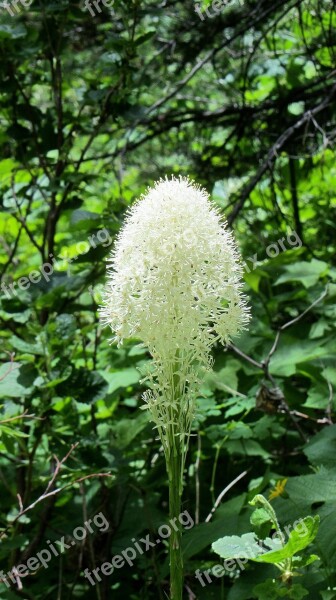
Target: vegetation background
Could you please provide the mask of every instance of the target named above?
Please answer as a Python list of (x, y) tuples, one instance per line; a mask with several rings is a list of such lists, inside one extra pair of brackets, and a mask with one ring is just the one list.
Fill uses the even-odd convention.
[[(0, 249), (1, 292), (0, 443), (0, 562), (5, 573), (47, 546), (47, 540), (73, 540), (73, 530), (101, 510), (110, 524), (108, 532), (96, 532), (52, 560), (48, 566), (8, 587), (0, 581), (0, 599), (165, 599), (168, 588), (167, 548), (164, 542), (138, 558), (133, 568), (121, 568), (92, 588), (83, 576), (84, 568), (94, 569), (131, 544), (131, 540), (154, 533), (167, 519), (167, 481), (161, 448), (146, 414), (140, 410), (143, 388), (139, 371), (150, 358), (136, 340), (118, 349), (108, 344), (109, 333), (100, 327), (97, 314), (107, 255), (129, 205), (158, 178), (171, 174), (187, 174), (207, 188), (235, 231), (246, 265), (245, 280), (253, 315), (251, 330), (226, 349), (216, 347), (214, 370), (203, 383), (185, 477), (184, 506), (196, 523), (185, 535), (185, 598), (243, 600), (257, 597), (253, 587), (276, 574), (273, 568), (250, 564), (243, 572), (226, 575), (203, 588), (195, 578), (195, 569), (206, 569), (219, 562), (210, 545), (221, 536), (250, 531), (248, 502), (257, 492), (269, 496), (283, 526), (307, 514), (320, 514), (321, 524), (313, 549), (321, 559), (306, 569), (300, 580), (311, 600), (336, 599), (336, 457), (335, 390), (336, 270), (335, 266), (336, 170), (333, 148), (336, 134), (336, 3), (330, 0), (247, 0), (229, 3), (215, 15), (211, 3), (201, 4), (203, 20), (196, 14), (193, 0), (115, 0), (112, 11), (102, 5), (93, 17), (81, 0), (33, 0), (30, 6), (0, 7), (1, 92), (0, 97), (0, 182), (1, 194)], [(241, 474), (240, 478), (223, 497), (211, 520), (205, 522), (219, 494)], [(55, 271), (48, 277), (28, 276), (50, 261)]]

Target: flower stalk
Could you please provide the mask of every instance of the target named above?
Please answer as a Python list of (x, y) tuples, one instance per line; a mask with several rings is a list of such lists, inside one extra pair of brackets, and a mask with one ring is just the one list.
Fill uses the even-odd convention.
[[(171, 600), (182, 600), (183, 578), (182, 534), (182, 528), (179, 519), (181, 512), (182, 484), (183, 472), (183, 459), (179, 441), (172, 446), (170, 455), (167, 462), (167, 467), (169, 486), (169, 513), (170, 521), (175, 524), (172, 530), (169, 540), (170, 587), (170, 596)], [(178, 440), (178, 434), (175, 433), (175, 439)]]
[(183, 485), (183, 477), (190, 434), (195, 413), (200, 384), (206, 370), (211, 368), (211, 350), (214, 342), (228, 343), (230, 339), (248, 324), (249, 314), (241, 288), (242, 268), (234, 240), (216, 208), (212, 205), (206, 192), (187, 178), (158, 181), (130, 210), (111, 255), (101, 313), (103, 322), (110, 326), (115, 336), (113, 340), (120, 345), (124, 339), (139, 339), (146, 345), (152, 357), (152, 368), (147, 377), (148, 390), (143, 395), (144, 404), (157, 430), (164, 450), (169, 486), (169, 514), (175, 525), (170, 537), (170, 600), (182, 600), (183, 581), (182, 530), (179, 520)]
[[(170, 587), (170, 596), (171, 600), (182, 600), (183, 582), (182, 530), (182, 527), (179, 521), (179, 517), (181, 513), (181, 503), (183, 488), (183, 474), (188, 445), (188, 437), (186, 440), (183, 433), (185, 429), (184, 427), (177, 428), (176, 423), (181, 422), (181, 414), (174, 415), (174, 409), (172, 409), (170, 417), (171, 423), (168, 427), (169, 431), (168, 437), (169, 441), (166, 453), (166, 464), (168, 476), (169, 492), (169, 513), (170, 521), (175, 524), (172, 530), (169, 540)], [(176, 408), (176, 412), (179, 413), (181, 409), (181, 404), (180, 400), (183, 393), (180, 387), (181, 383), (178, 373), (178, 365), (179, 353), (177, 350), (173, 377), (172, 393)]]

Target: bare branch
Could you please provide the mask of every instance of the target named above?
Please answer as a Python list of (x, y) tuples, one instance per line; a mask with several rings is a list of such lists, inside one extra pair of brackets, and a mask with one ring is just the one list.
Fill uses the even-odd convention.
[(241, 479), (246, 475), (248, 471), (244, 471), (237, 477), (227, 486), (224, 489), (219, 495), (216, 500), (214, 506), (209, 514), (205, 520), (205, 522), (209, 522), (220, 503), (225, 494)]

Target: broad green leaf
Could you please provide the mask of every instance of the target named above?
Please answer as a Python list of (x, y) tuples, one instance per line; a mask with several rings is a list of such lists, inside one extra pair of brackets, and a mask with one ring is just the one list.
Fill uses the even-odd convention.
[(284, 376), (286, 377), (294, 374), (298, 365), (302, 363), (311, 362), (321, 358), (329, 356), (330, 352), (328, 348), (323, 346), (320, 341), (310, 341), (306, 340), (301, 342), (288, 337), (285, 337), (271, 360), (270, 369), (273, 375)]
[(329, 267), (327, 263), (316, 259), (312, 259), (311, 262), (298, 262), (294, 264), (287, 265), (284, 269), (284, 273), (276, 280), (274, 286), (293, 281), (300, 281), (306, 288), (310, 288), (318, 282), (320, 278), (324, 276), (328, 273)]
[(310, 463), (318, 467), (322, 465), (326, 467), (334, 468), (336, 459), (336, 424), (325, 428), (315, 435), (304, 448), (303, 451)]
[(44, 350), (41, 343), (39, 341), (34, 343), (28, 342), (22, 340), (16, 336), (12, 336), (9, 341), (13, 348), (21, 353), (37, 355), (44, 355)]
[(265, 562), (274, 564), (279, 563), (293, 556), (308, 546), (316, 537), (318, 531), (320, 520), (320, 518), (317, 514), (315, 517), (309, 516), (305, 517), (302, 521), (306, 528), (306, 532), (299, 532), (294, 529), (290, 532), (288, 542), (281, 549), (264, 553), (264, 554), (253, 559), (258, 562)]
[[(0, 39), (17, 39), (21, 38), (26, 37), (27, 33), (26, 29), (22, 23), (15, 22), (15, 18), (13, 18), (11, 22), (5, 23), (0, 23)], [(10, 2), (9, 5), (10, 7)]]
[(100, 375), (106, 380), (109, 385), (108, 394), (111, 394), (121, 388), (126, 388), (137, 384), (140, 378), (140, 374), (138, 370), (132, 367), (118, 371), (112, 372), (100, 371)]
[(231, 393), (237, 390), (238, 384), (238, 378), (237, 373), (241, 367), (240, 362), (234, 359), (229, 359), (224, 367), (218, 371), (213, 371), (205, 376), (202, 385), (202, 389), (208, 389), (212, 390), (216, 389), (221, 390), (225, 392)]
[(32, 387), (36, 374), (32, 367), (29, 365), (23, 365), (17, 362), (12, 363), (8, 362), (0, 366), (0, 398), (18, 398), (22, 396), (27, 396), (31, 394), (33, 387)]
[[(329, 398), (330, 392), (328, 388), (327, 382), (323, 383), (319, 382), (316, 384), (312, 384), (308, 392), (307, 400), (304, 402), (303, 406), (308, 408), (312, 408), (321, 410), (326, 411), (327, 408), (330, 401)], [(334, 404), (333, 398), (331, 402), (331, 408)]]
[(115, 423), (112, 428), (114, 438), (113, 445), (121, 449), (126, 448), (135, 438), (148, 424), (149, 420), (149, 416), (147, 411), (143, 412), (140, 412), (135, 418), (131, 419), (122, 419)]
[(333, 367), (327, 367), (322, 371), (322, 375), (325, 379), (326, 381), (330, 383), (334, 386), (336, 386), (336, 370), (335, 366)]
[(250, 521), (252, 525), (259, 527), (264, 524), (267, 523), (271, 523), (271, 519), (269, 513), (263, 508), (258, 508), (252, 513)]
[(240, 536), (234, 535), (221, 538), (212, 544), (212, 549), (222, 558), (243, 558), (256, 559), (259, 555), (265, 553), (259, 542), (255, 533), (250, 532)]

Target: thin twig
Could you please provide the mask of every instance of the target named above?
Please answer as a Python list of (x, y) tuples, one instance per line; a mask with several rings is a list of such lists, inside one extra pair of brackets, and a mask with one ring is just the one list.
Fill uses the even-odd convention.
[(79, 442), (72, 445), (68, 453), (60, 461), (55, 455), (56, 467), (54, 473), (45, 490), (40, 497), (35, 500), (35, 501), (25, 508), (23, 506), (21, 495), (17, 494), (20, 511), (7, 528), (0, 533), (0, 539), (4, 536), (11, 527), (25, 514), (29, 511), (35, 508), (35, 506), (46, 499), (59, 493), (76, 483), (79, 483), (87, 479), (94, 477), (113, 477), (113, 475), (105, 473), (98, 473), (85, 476), (70, 482), (59, 488), (54, 489), (50, 491), (62, 467), (71, 454), (78, 446)]
[(3, 420), (0, 420), (0, 425), (4, 424), (5, 423), (12, 422), (16, 420), (27, 418), (34, 418), (34, 420), (44, 420), (44, 419), (39, 417), (35, 417), (35, 414), (27, 414), (28, 410), (25, 411), (25, 412), (20, 415)]
[(246, 475), (248, 471), (244, 471), (237, 477), (227, 486), (224, 489), (219, 495), (216, 500), (214, 505), (211, 511), (205, 520), (205, 522), (209, 522), (220, 503), (222, 499), (229, 490), (241, 479)]
[(308, 307), (299, 315), (285, 324), (280, 327), (277, 332), (275, 340), (271, 349), (267, 357), (263, 363), (266, 366), (268, 366), (271, 358), (277, 348), (281, 334), (284, 330), (293, 325), (303, 318), (311, 309), (323, 300), (326, 296), (328, 292), (328, 284), (326, 288), (320, 297), (319, 297)]
[[(309, 311), (326, 297), (328, 293), (328, 284), (323, 293), (306, 308), (303, 312), (280, 327), (277, 332), (272, 346), (266, 358), (259, 363), (232, 344), (228, 344), (227, 348), (232, 350), (251, 364), (264, 371), (264, 375), (272, 384), (276, 388), (276, 384), (274, 378), (269, 370), (271, 359), (277, 349), (281, 333), (288, 328), (301, 320)], [(284, 398), (282, 401), (282, 406), (284, 410), (288, 415), (299, 434), (305, 444), (308, 440), (305, 434), (298, 423), (295, 418), (295, 411), (291, 411)], [(332, 417), (328, 414), (329, 420)], [(331, 406), (329, 401), (329, 405)]]
[(263, 370), (263, 363), (254, 360), (254, 359), (247, 355), (241, 350), (237, 347), (230, 343), (226, 346), (228, 350), (229, 349), (233, 350), (235, 353), (243, 358), (251, 364), (262, 370)]
[(234, 208), (227, 219), (229, 226), (231, 226), (243, 207), (245, 202), (253, 190), (254, 189), (270, 166), (275, 161), (283, 147), (296, 131), (301, 128), (304, 124), (308, 123), (312, 120), (313, 116), (326, 109), (326, 108), (332, 100), (336, 91), (336, 86), (334, 85), (331, 89), (330, 93), (323, 98), (323, 101), (312, 109), (307, 110), (301, 118), (283, 132), (269, 150), (265, 159), (254, 176), (250, 179), (241, 192), (240, 197)]
[(196, 600), (197, 597), (196, 596), (189, 587), (190, 586), (185, 585), (185, 588), (188, 594), (188, 600)]

